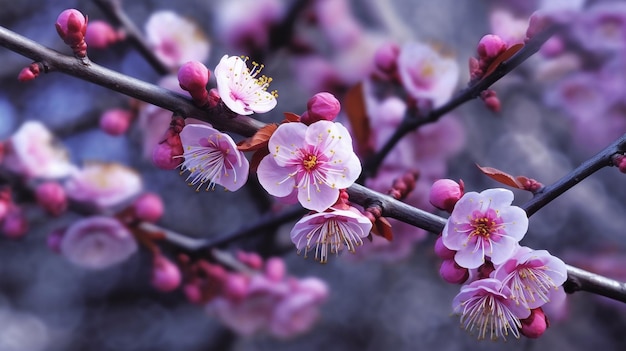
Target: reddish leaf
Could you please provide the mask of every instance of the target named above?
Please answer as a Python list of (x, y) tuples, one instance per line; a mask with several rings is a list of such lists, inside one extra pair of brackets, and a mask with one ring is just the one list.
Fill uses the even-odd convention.
[(500, 183), (516, 188), (520, 189), (524, 189), (524, 185), (519, 182), (516, 178), (507, 173), (491, 167), (482, 167), (477, 164), (476, 166), (486, 175)]
[(391, 225), (387, 219), (383, 217), (378, 217), (380, 218), (377, 218), (374, 224), (372, 231), (373, 233), (386, 239), (389, 241), (393, 241), (393, 234), (391, 229)]
[(255, 151), (252, 156), (250, 162), (250, 171), (255, 173), (257, 169), (259, 164), (264, 157), (269, 154), (269, 150), (267, 148), (263, 148)]
[(259, 129), (252, 137), (251, 137), (244, 140), (238, 144), (238, 150), (243, 151), (253, 151), (261, 149), (267, 147), (269, 139), (276, 129), (277, 129), (278, 125), (274, 124), (269, 124)]
[(352, 128), (352, 135), (356, 143), (359, 153), (364, 154), (368, 152), (370, 148), (369, 142), (371, 133), (368, 116), (365, 107), (365, 103), (363, 94), (362, 83), (359, 83), (348, 90), (345, 96), (342, 104)]
[(493, 73), (500, 64), (510, 58), (521, 49), (524, 47), (524, 44), (519, 43), (514, 45), (510, 47), (504, 52), (494, 59), (494, 60), (487, 69), (482, 77), (486, 77)]
[(300, 116), (294, 113), (290, 112), (284, 112), (284, 115), (287, 122), (300, 122)]

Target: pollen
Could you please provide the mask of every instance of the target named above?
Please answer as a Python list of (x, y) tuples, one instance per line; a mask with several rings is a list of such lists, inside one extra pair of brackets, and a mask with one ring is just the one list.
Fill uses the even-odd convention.
[(302, 163), (304, 167), (307, 171), (311, 171), (317, 164), (317, 157), (314, 155), (308, 155), (302, 162)]

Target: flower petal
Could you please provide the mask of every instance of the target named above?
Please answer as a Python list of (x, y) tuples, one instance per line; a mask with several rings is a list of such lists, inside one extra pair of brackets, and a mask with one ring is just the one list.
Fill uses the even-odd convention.
[(306, 187), (298, 189), (298, 200), (303, 207), (320, 212), (324, 211), (333, 205), (337, 200), (339, 196), (339, 188), (332, 188), (321, 183), (318, 187), (307, 185)]
[(274, 132), (270, 138), (268, 144), (268, 148), (277, 165), (283, 167), (296, 157), (294, 155), (299, 145), (302, 145), (302, 140), (304, 140), (307, 128), (306, 124), (293, 122), (294, 123), (285, 123), (280, 125)]
[(276, 159), (271, 155), (266, 155), (261, 161), (258, 167), (257, 172), (258, 180), (265, 190), (271, 195), (278, 197), (284, 197), (289, 196), (292, 192), (296, 190), (295, 185), (295, 180), (293, 176), (290, 176), (290, 171), (295, 171), (294, 167), (287, 168), (279, 166), (276, 162)]

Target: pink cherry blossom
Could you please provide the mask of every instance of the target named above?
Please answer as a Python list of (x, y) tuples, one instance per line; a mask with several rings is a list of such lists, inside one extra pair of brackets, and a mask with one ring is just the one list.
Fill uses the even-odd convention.
[(28, 178), (33, 178), (52, 179), (65, 177), (75, 172), (76, 168), (69, 160), (66, 150), (60, 146), (48, 129), (41, 122), (35, 121), (27, 121), (11, 136), (3, 164), (10, 170)]
[(246, 60), (236, 56), (232, 56), (224, 55), (216, 67), (214, 73), (217, 83), (217, 89), (222, 100), (227, 107), (234, 112), (241, 115), (249, 115), (255, 113), (264, 113), (273, 109), (277, 103), (276, 99), (277, 95), (275, 91), (269, 92), (266, 90), (273, 79), (264, 75), (260, 76), (259, 75), (264, 66), (255, 62), (252, 63), (253, 67), (251, 70), (247, 67)]
[(517, 303), (524, 305), (531, 309), (538, 308), (551, 300), (551, 295), (557, 292), (559, 287), (564, 283), (567, 277), (567, 269), (562, 260), (549, 254), (546, 250), (535, 250), (525, 247), (520, 247), (510, 259), (496, 269), (494, 277), (510, 288), (511, 294), (509, 297)]
[(155, 11), (145, 24), (146, 39), (157, 57), (166, 65), (171, 68), (175, 68), (189, 61), (204, 61), (208, 58), (210, 49), (210, 44), (198, 25), (172, 11)]
[(410, 95), (415, 98), (432, 100), (434, 107), (440, 106), (448, 100), (452, 95), (457, 85), (460, 71), (458, 65), (454, 59), (447, 57), (441, 55), (430, 46), (419, 42), (411, 42), (402, 46), (398, 59), (398, 70), (403, 86)]
[(519, 319), (524, 319), (530, 317), (530, 310), (525, 306), (516, 303), (514, 300), (508, 299), (509, 293), (508, 287), (502, 285), (499, 280), (491, 278), (477, 280), (462, 287), (460, 292), (453, 300), (453, 308), (455, 313), (461, 314), (461, 324), (463, 328), (471, 332), (476, 329), (478, 335), (478, 339), (483, 339), (488, 336), (494, 341), (501, 337), (505, 339), (510, 333), (518, 339), (520, 335), (519, 329), (522, 325)]
[(70, 226), (62, 237), (60, 245), (61, 253), (71, 262), (82, 267), (92, 269), (104, 269), (124, 261), (137, 251), (137, 243), (127, 228), (122, 225), (118, 220), (109, 217), (99, 216), (94, 216), (77, 221)]
[(65, 184), (65, 189), (69, 198), (84, 205), (91, 206), (98, 210), (102, 210), (125, 203), (140, 192), (142, 188), (142, 182), (139, 174), (135, 171), (125, 166), (115, 163), (108, 163), (90, 162), (70, 177)]
[(446, 247), (457, 252), (454, 259), (461, 267), (470, 268), (477, 268), (485, 262), (485, 258), (489, 257), (494, 264), (501, 264), (511, 257), (517, 247), (517, 243), (522, 239), (528, 228), (528, 219), (523, 209), (511, 205), (514, 194), (508, 189), (495, 188), (497, 189), (488, 189), (480, 193), (472, 192), (466, 193), (456, 204), (442, 232), (442, 240)]
[(354, 183), (361, 171), (360, 161), (352, 149), (352, 139), (346, 128), (339, 123), (322, 120), (307, 126), (301, 123), (287, 123), (280, 125), (270, 138), (269, 143), (270, 154), (261, 161), (257, 170), (259, 181), (264, 188), (272, 195), (278, 197), (286, 197), (295, 191), (298, 195), (298, 200), (303, 207), (320, 212), (325, 210), (335, 203), (339, 195), (339, 189), (347, 188)]
[(246, 183), (249, 171), (249, 163), (242, 152), (238, 150), (236, 144), (229, 135), (222, 133), (206, 124), (188, 124), (183, 129), (180, 135), (184, 150), (183, 156), (185, 160), (181, 166), (182, 170), (191, 172), (187, 178), (190, 185), (197, 185), (198, 190), (207, 182), (207, 189), (214, 189), (216, 183), (231, 191), (238, 190)]
[(329, 212), (314, 213), (306, 216), (296, 223), (291, 232), (291, 237), (292, 241), (296, 246), (299, 252), (304, 251), (304, 257), (306, 257), (308, 252), (314, 250), (315, 254), (314, 257), (322, 263), (326, 263), (328, 258), (329, 254), (337, 254), (344, 249), (344, 245), (349, 252), (354, 253), (357, 246), (363, 245), (362, 238), (366, 237), (369, 233), (372, 227), (371, 221), (361, 214), (355, 211), (345, 210), (334, 210)]

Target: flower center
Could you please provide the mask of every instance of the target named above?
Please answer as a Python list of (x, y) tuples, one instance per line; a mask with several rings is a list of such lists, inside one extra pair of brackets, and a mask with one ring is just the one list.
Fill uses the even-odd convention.
[(311, 171), (317, 164), (317, 157), (314, 155), (309, 155), (304, 159), (303, 159), (302, 163), (304, 167), (307, 171)]
[(493, 220), (489, 218), (485, 217), (478, 217), (480, 218), (475, 218), (471, 220), (471, 227), (473, 228), (469, 236), (480, 236), (488, 239), (497, 227), (497, 223)]

